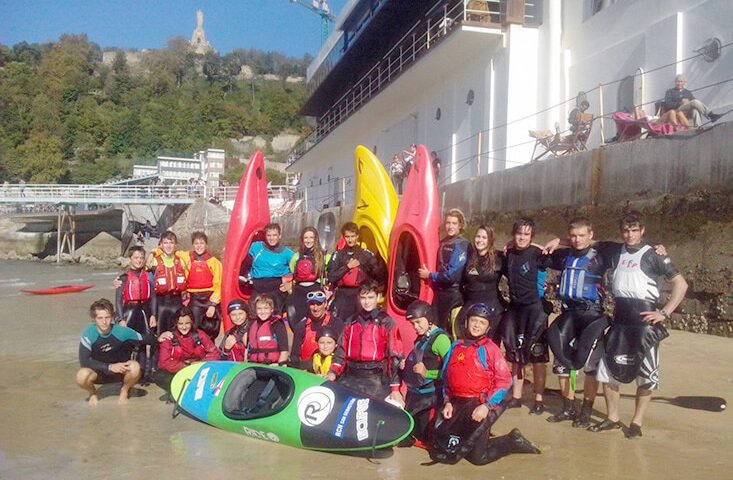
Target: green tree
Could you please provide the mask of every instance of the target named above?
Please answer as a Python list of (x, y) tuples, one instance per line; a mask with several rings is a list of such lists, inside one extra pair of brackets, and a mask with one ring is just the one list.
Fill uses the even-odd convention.
[(66, 173), (68, 169), (61, 153), (61, 143), (58, 138), (35, 132), (25, 143), (16, 149), (17, 159), (13, 166), (13, 173), (34, 183), (57, 183)]

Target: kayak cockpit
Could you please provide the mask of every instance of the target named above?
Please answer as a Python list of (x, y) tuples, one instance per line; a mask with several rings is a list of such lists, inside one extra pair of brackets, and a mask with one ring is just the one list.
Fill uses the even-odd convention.
[(421, 284), (418, 271), (421, 265), (417, 244), (414, 237), (408, 232), (402, 232), (399, 238), (396, 251), (393, 271), (390, 273), (395, 280), (392, 287), (393, 302), (399, 309), (404, 310), (414, 301), (419, 299)]
[(241, 371), (232, 381), (223, 398), (222, 408), (224, 415), (233, 420), (248, 420), (271, 416), (278, 413), (284, 409), (292, 399), (295, 387), (290, 376), (282, 372), (276, 370), (254, 367)]

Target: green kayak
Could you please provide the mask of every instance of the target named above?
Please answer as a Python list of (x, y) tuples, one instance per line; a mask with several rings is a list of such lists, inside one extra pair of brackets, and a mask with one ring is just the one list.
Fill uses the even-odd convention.
[(171, 392), (180, 409), (195, 418), (216, 427), (262, 440), (308, 449), (328, 451), (355, 451), (387, 448), (401, 441), (413, 430), (413, 419), (407, 412), (382, 400), (368, 397), (310, 373), (292, 368), (233, 362), (205, 362), (191, 365), (178, 372), (172, 381)]

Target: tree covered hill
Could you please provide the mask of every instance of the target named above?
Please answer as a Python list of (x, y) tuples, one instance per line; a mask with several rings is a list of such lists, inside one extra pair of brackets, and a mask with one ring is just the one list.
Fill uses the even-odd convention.
[[(0, 46), (0, 180), (16, 181), (20, 179), (38, 183), (100, 183), (111, 177), (129, 175), (133, 162), (165, 154), (189, 154), (210, 147), (226, 148), (229, 138), (259, 135), (269, 137), (286, 130), (301, 134), (307, 127), (297, 113), (305, 98), (304, 84), (284, 81), (287, 75), (303, 75), (309, 59), (291, 59), (276, 53), (238, 49), (224, 56), (211, 52), (203, 56), (189, 52), (185, 39), (178, 37), (169, 41), (167, 49), (145, 51), (136, 65), (128, 64), (124, 53), (118, 52), (110, 66), (102, 62), (103, 51), (83, 35), (62, 35), (57, 42), (42, 44), (21, 43), (12, 47)], [(248, 65), (255, 74), (273, 73), (282, 77), (281, 81), (264, 80), (257, 75), (245, 80), (240, 74), (243, 65)]]

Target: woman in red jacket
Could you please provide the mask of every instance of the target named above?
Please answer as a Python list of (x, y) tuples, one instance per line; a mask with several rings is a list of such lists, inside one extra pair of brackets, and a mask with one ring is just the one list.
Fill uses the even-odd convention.
[(181, 307), (176, 314), (176, 322), (172, 330), (161, 334), (158, 339), (160, 346), (158, 369), (155, 376), (155, 382), (167, 392), (160, 400), (170, 400), (170, 386), (173, 376), (179, 371), (194, 362), (220, 360), (220, 353), (208, 335), (204, 331), (195, 329), (193, 321), (193, 313), (189, 307)]

